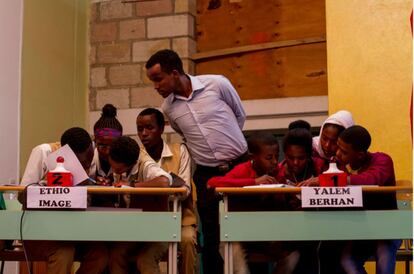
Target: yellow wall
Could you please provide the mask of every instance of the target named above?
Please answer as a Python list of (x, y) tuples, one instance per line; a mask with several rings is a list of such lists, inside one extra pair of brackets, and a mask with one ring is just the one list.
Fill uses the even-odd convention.
[(412, 84), (412, 39), (410, 27), (410, 15), (413, 4), (408, 0), (326, 0), (327, 33), (328, 81), (329, 113), (342, 109), (346, 109), (352, 112), (356, 123), (364, 126), (370, 131), (373, 141), (370, 151), (384, 151), (393, 157), (397, 179), (407, 179), (412, 180), (412, 149), (409, 114)]
[(59, 140), (63, 131), (72, 126), (87, 127), (87, 79), (88, 72), (87, 41), (87, 26), (89, 1), (81, 0), (24, 0), (22, 60), (21, 122), (21, 135), (20, 146), (21, 150), (20, 165), (20, 173), (23, 173), (31, 149), (37, 144)]

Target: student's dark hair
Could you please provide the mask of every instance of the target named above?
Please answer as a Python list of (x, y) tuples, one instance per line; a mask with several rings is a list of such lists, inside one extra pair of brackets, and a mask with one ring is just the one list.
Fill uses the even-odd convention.
[(304, 148), (305, 152), (310, 158), (312, 154), (312, 136), (309, 130), (302, 128), (294, 128), (296, 129), (289, 130), (283, 139), (283, 151), (286, 152), (288, 146), (292, 145), (296, 145)]
[(89, 148), (92, 143), (92, 140), (89, 134), (85, 129), (78, 127), (74, 127), (67, 130), (62, 134), (61, 139), (60, 141), (62, 146), (68, 144), (74, 153), (80, 153), (84, 152)]
[(324, 123), (323, 129), (325, 129), (327, 127), (332, 127), (337, 129), (338, 131), (338, 135), (345, 130), (345, 127), (337, 124), (327, 123), (325, 125)]
[(135, 165), (139, 157), (140, 149), (138, 143), (133, 139), (127, 136), (122, 136), (113, 141), (110, 150), (109, 155), (112, 160), (118, 163), (122, 163), (128, 166)]
[(155, 115), (156, 120), (157, 124), (160, 128), (164, 128), (165, 124), (165, 120), (164, 116), (161, 111), (157, 110), (159, 109), (151, 108), (147, 108), (140, 112), (138, 116), (154, 115)]
[(293, 121), (289, 124), (288, 129), (291, 130), (297, 128), (301, 128), (306, 129), (310, 131), (311, 130), (311, 126), (310, 123), (304, 120), (294, 120), (296, 121)]
[(117, 108), (111, 104), (106, 104), (102, 109), (101, 117), (98, 120), (94, 125), (94, 131), (98, 129), (108, 128), (113, 129), (119, 130), (122, 135), (123, 128), (121, 124), (116, 117), (117, 115)]
[(369, 148), (371, 144), (371, 137), (368, 131), (368, 130), (363, 127), (358, 125), (354, 125), (344, 130), (339, 136), (339, 137), (344, 143), (349, 144), (350, 144), (355, 151), (367, 151)]
[(265, 145), (277, 145), (278, 147), (278, 142), (276, 137), (273, 135), (269, 133), (254, 133), (250, 137), (249, 136), (247, 141), (248, 145), (248, 149), (251, 154), (259, 154), (261, 150), (261, 148)]
[(174, 70), (177, 70), (180, 74), (184, 74), (183, 65), (181, 60), (179, 56), (175, 51), (167, 49), (164, 49), (157, 52), (150, 57), (146, 63), (145, 67), (148, 69), (152, 67), (157, 64), (160, 64), (162, 72), (170, 73)]

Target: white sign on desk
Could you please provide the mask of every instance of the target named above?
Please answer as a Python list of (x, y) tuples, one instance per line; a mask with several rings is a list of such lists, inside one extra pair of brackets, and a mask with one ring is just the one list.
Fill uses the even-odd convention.
[(301, 187), (302, 201), (302, 208), (311, 208), (332, 207), (336, 208), (341, 207), (363, 207), (362, 196), (362, 188), (359, 186), (354, 186), (350, 187)]
[(87, 187), (49, 187), (29, 186), (27, 189), (27, 208), (30, 209), (85, 209), (87, 206)]

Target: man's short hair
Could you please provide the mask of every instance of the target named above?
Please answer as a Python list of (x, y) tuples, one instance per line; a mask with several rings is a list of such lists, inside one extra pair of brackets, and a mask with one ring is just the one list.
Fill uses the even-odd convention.
[(139, 157), (140, 149), (138, 143), (133, 139), (127, 136), (122, 136), (113, 141), (110, 150), (109, 155), (112, 160), (118, 163), (122, 163), (126, 165), (126, 166), (130, 166), (135, 165)]
[(157, 124), (160, 128), (164, 128), (165, 124), (165, 120), (164, 116), (161, 111), (157, 110), (159, 109), (151, 108), (147, 108), (140, 112), (138, 116), (154, 115), (155, 115)]
[(358, 125), (354, 125), (344, 130), (339, 136), (339, 137), (344, 143), (349, 144), (350, 144), (355, 151), (367, 151), (369, 148), (371, 144), (371, 137), (368, 131), (368, 130), (363, 127)]
[(67, 130), (62, 134), (60, 142), (61, 142), (61, 146), (68, 144), (74, 153), (80, 153), (84, 152), (89, 148), (92, 143), (92, 140), (89, 134), (85, 129), (78, 127), (74, 127)]
[(179, 56), (175, 51), (167, 49), (164, 49), (157, 52), (150, 57), (146, 63), (145, 67), (148, 69), (152, 67), (157, 64), (160, 64), (161, 68), (162, 71), (168, 73), (168, 74), (172, 72), (173, 70), (177, 70), (180, 74), (184, 74), (183, 65), (181, 60)]
[(297, 128), (302, 128), (306, 129), (310, 131), (311, 130), (311, 126), (310, 123), (304, 120), (296, 120), (294, 121), (293, 121), (289, 124), (288, 129), (291, 130)]
[(283, 151), (286, 152), (288, 146), (292, 145), (296, 145), (304, 148), (305, 151), (309, 158), (310, 157), (312, 156), (312, 136), (309, 130), (302, 128), (294, 128), (296, 129), (289, 130), (283, 139)]
[(249, 152), (252, 154), (256, 154), (260, 153), (262, 146), (267, 145), (277, 145), (278, 147), (278, 142), (276, 137), (273, 135), (269, 133), (254, 133), (254, 134), (250, 136), (247, 140)]

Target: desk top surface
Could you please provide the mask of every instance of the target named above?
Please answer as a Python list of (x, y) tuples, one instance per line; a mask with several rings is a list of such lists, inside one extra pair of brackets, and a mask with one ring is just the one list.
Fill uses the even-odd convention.
[[(301, 187), (288, 187), (256, 188), (231, 187), (217, 187), (215, 190), (216, 192), (226, 194), (241, 194), (249, 195), (247, 194), (274, 193), (301, 193)], [(397, 192), (413, 192), (412, 187), (400, 186), (388, 186), (384, 187), (374, 186), (362, 186), (362, 191), (365, 193), (374, 193)]]
[[(88, 193), (93, 194), (147, 194), (152, 195), (157, 194), (161, 195), (180, 194), (185, 193), (186, 189), (184, 187), (172, 188), (168, 187), (164, 188), (161, 187), (157, 188), (150, 187), (134, 188), (116, 188), (112, 187), (94, 186), (86, 186)], [(25, 186), (0, 186), (0, 192), (9, 191), (15, 191), (20, 192), (24, 190)]]

